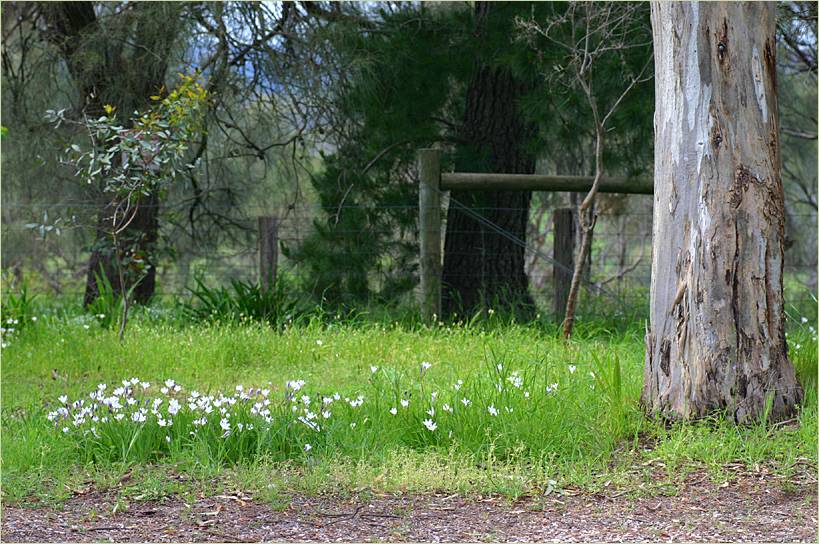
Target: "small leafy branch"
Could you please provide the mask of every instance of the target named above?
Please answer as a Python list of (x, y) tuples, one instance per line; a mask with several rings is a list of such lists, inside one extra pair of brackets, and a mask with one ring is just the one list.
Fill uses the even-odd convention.
[[(119, 336), (123, 337), (127, 322), (129, 296), (145, 275), (144, 262), (135, 245), (125, 234), (146, 198), (152, 195), (161, 195), (184, 173), (196, 166), (186, 161), (188, 144), (204, 131), (204, 111), (209, 95), (196, 76), (180, 75), (180, 85), (163, 98), (164, 88), (151, 98), (153, 104), (143, 113), (136, 112), (125, 122), (121, 121), (114, 106), (104, 105), (104, 115), (97, 118), (82, 117), (81, 121), (69, 118), (64, 110), (46, 112), (46, 118), (59, 127), (64, 123), (78, 127), (88, 136), (87, 148), (75, 142), (67, 146), (64, 162), (74, 168), (76, 179), (84, 184), (99, 188), (106, 196), (106, 202), (99, 223), (108, 241), (117, 272), (120, 293), (123, 299)], [(137, 276), (126, 286), (126, 274), (128, 270), (137, 272)]]

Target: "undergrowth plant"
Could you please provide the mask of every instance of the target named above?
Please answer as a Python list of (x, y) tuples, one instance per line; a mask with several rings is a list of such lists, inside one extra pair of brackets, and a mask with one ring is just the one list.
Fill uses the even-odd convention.
[[(70, 436), (83, 461), (138, 462), (154, 461), (185, 449), (218, 463), (248, 461), (263, 456), (280, 461), (306, 458), (318, 452), (339, 453), (398, 446), (421, 450), (428, 448), (453, 448), (478, 455), (489, 454), (501, 461), (515, 455), (566, 455), (576, 448), (591, 456), (607, 453), (625, 429), (640, 424), (635, 409), (624, 405), (622, 393), (607, 389), (603, 397), (594, 391), (601, 376), (593, 372), (579, 373), (573, 368), (551, 368), (542, 361), (520, 369), (513, 369), (493, 357), (484, 369), (447, 384), (430, 380), (428, 373), (433, 363), (420, 362), (416, 372), (404, 372), (388, 367), (371, 366), (352, 392), (343, 393), (297, 379), (287, 381), (283, 389), (272, 384), (254, 387), (238, 385), (228, 393), (188, 391), (171, 378), (157, 384), (131, 378), (118, 385), (100, 384), (93, 391), (75, 400), (60, 395), (57, 408), (47, 414), (56, 432)], [(575, 435), (571, 445), (564, 440), (568, 431)]]
[(238, 322), (249, 320), (265, 322), (278, 328), (291, 321), (303, 313), (285, 281), (280, 276), (268, 289), (260, 284), (233, 279), (228, 287), (207, 287), (202, 279), (197, 277), (193, 288), (189, 289), (191, 294), (190, 301), (181, 304), (182, 312), (192, 321)]

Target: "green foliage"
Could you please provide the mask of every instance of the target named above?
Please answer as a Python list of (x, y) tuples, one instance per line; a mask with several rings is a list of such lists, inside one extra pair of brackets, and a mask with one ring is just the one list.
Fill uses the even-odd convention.
[(0, 319), (4, 320), (9, 319), (13, 319), (21, 322), (21, 324), (29, 321), (34, 317), (33, 306), (33, 302), (38, 295), (29, 295), (27, 283), (24, 283), (19, 286), (16, 295), (13, 289), (5, 288), (4, 296), (2, 298), (2, 306), (0, 306)]
[(0, 340), (4, 349), (9, 344), (11, 339), (17, 335), (34, 320), (38, 319), (34, 311), (33, 302), (37, 295), (30, 296), (28, 290), (28, 284), (22, 283), (16, 293), (12, 290), (4, 286), (2, 299), (0, 299)]
[(77, 124), (87, 132), (91, 145), (86, 149), (76, 143), (70, 144), (66, 150), (66, 162), (74, 166), (76, 178), (89, 185), (99, 186), (116, 200), (125, 199), (134, 207), (139, 197), (164, 189), (164, 185), (174, 180), (192, 166), (183, 161), (189, 144), (203, 129), (202, 111), (208, 99), (207, 92), (194, 77), (182, 75), (180, 86), (165, 97), (157, 95), (150, 97), (156, 102), (146, 113), (134, 115), (127, 124), (121, 124), (113, 106), (105, 105), (105, 116), (80, 122), (69, 119), (64, 110), (49, 110), (46, 117), (58, 127), (64, 123)]
[(286, 281), (280, 276), (269, 289), (255, 283), (232, 280), (229, 287), (208, 288), (200, 277), (194, 279), (195, 285), (191, 290), (191, 302), (181, 304), (182, 310), (185, 316), (195, 321), (230, 322), (258, 321), (281, 327), (297, 318), (301, 312), (297, 301), (293, 296)]
[[(65, 123), (79, 127), (88, 137), (88, 146), (72, 143), (67, 147), (64, 161), (73, 166), (75, 179), (86, 185), (100, 189), (106, 202), (98, 220), (98, 228), (104, 236), (97, 239), (97, 252), (114, 262), (118, 277), (115, 292), (130, 294), (147, 272), (147, 254), (155, 248), (145, 247), (143, 240), (147, 233), (129, 228), (136, 218), (140, 207), (153, 205), (149, 198), (163, 195), (176, 180), (194, 166), (186, 161), (188, 146), (204, 129), (203, 110), (209, 98), (207, 92), (195, 77), (181, 75), (180, 85), (166, 96), (152, 95), (153, 106), (140, 115), (137, 111), (127, 122), (120, 122), (113, 106), (104, 105), (105, 114), (97, 118), (85, 118), (79, 122), (66, 115), (66, 110), (49, 110), (46, 117), (58, 127)], [(107, 277), (108, 271), (101, 269), (99, 275), (109, 282), (115, 281)], [(55, 227), (42, 225), (38, 229), (43, 233)], [(34, 229), (38, 225), (26, 225)]]
[(458, 23), (463, 23), (462, 17), (439, 16), (416, 6), (404, 5), (395, 13), (380, 13), (382, 32), (363, 34), (354, 28), (333, 36), (339, 52), (354, 68), (350, 82), (334, 106), (343, 117), (354, 120), (350, 134), (346, 133), (335, 154), (324, 157), (325, 169), (311, 180), (324, 215), (314, 222), (315, 232), (298, 247), (283, 247), (284, 254), (299, 263), (305, 275), (305, 284), (322, 304), (337, 307), (371, 301), (394, 303), (407, 295), (417, 281), (417, 188), (413, 173), (416, 149), (441, 139), (441, 125), (434, 118), (438, 113), (448, 118), (453, 85), (456, 89), (470, 63), (461, 57), (450, 53)]
[[(475, 150), (464, 149), (461, 131), (467, 90), (479, 66), (509, 69), (526, 88), (519, 105), (523, 117), (537, 129), (528, 145), (534, 154), (563, 173), (588, 174), (593, 146), (591, 117), (580, 90), (554, 84), (542, 75), (552, 73), (564, 59), (555, 49), (519, 39), (515, 21), (530, 17), (545, 21), (566, 11), (566, 3), (496, 3), (480, 23), (469, 6), (403, 5), (391, 12), (380, 12), (375, 23), (379, 32), (363, 33), (357, 28), (340, 28), (332, 37), (337, 52), (351, 67), (348, 84), (342, 88), (333, 108), (350, 122), (335, 154), (325, 158), (325, 171), (311, 179), (325, 216), (315, 222), (315, 232), (299, 247), (285, 247), (285, 255), (298, 262), (315, 297), (332, 306), (374, 301), (394, 303), (405, 298), (417, 281), (417, 184), (414, 166), (416, 149), (436, 144), (445, 149), (445, 172), (456, 162), (460, 170), (479, 171), (485, 157)], [(632, 91), (613, 118), (606, 149), (607, 172), (639, 173), (650, 162), (653, 100), (652, 84), (644, 82)], [(643, 45), (600, 60), (594, 69), (600, 104), (612, 102), (624, 88), (624, 74), (640, 69), (650, 57), (650, 47)], [(635, 44), (651, 33), (647, 8), (632, 23)]]
[(96, 273), (95, 278), (98, 288), (98, 296), (88, 305), (86, 309), (98, 322), (102, 328), (110, 330), (114, 328), (118, 325), (123, 309), (124, 300), (117, 290), (114, 289), (111, 282), (105, 274)]

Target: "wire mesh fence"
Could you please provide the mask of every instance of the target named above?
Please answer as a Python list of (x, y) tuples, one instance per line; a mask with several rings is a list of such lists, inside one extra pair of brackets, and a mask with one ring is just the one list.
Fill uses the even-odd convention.
[[(316, 291), (310, 275), (319, 268), (325, 281), (360, 274), (371, 293), (378, 293), (400, 277), (410, 286), (418, 284), (418, 227), (401, 229), (390, 223), (353, 225), (339, 218), (358, 207), (351, 205), (327, 207), (298, 203), (266, 208), (230, 210), (236, 218), (231, 233), (205, 242), (192, 238), (180, 221), (162, 220), (163, 241), (155, 259), (157, 271), (157, 298), (187, 297), (196, 277), (210, 286), (227, 285), (231, 280), (260, 281), (258, 216), (274, 217), (277, 225), (277, 275), (291, 279), (303, 289)], [(94, 239), (94, 228), (55, 222), (81, 210), (92, 211), (92, 204), (3, 203), (2, 244), (3, 272), (6, 277), (36, 285), (38, 289), (81, 300), (84, 293), (90, 247)], [(590, 258), (582, 296), (586, 311), (628, 312), (632, 317), (647, 318), (652, 256), (652, 217), (650, 197), (630, 196), (621, 207), (602, 204), (598, 212)], [(541, 314), (552, 314), (557, 267), (554, 257), (555, 232), (553, 219), (557, 205), (546, 200), (532, 202), (524, 244), (524, 263), (529, 290)], [(787, 221), (799, 225), (795, 239), (786, 240), (784, 282), (786, 305), (803, 313), (816, 308), (817, 271), (816, 252), (816, 213), (790, 214)], [(316, 240), (318, 230), (325, 233), (324, 243), (338, 258), (329, 262), (315, 261), (299, 251)], [(411, 223), (417, 219), (418, 205), (396, 205), (380, 210), (405, 215)], [(418, 287), (408, 289), (402, 300), (409, 305), (415, 302)], [(473, 209), (478, 215), (513, 210)], [(174, 211), (172, 206), (164, 206), (163, 213)], [(48, 226), (42, 218), (54, 218)], [(496, 253), (486, 258), (504, 258)]]

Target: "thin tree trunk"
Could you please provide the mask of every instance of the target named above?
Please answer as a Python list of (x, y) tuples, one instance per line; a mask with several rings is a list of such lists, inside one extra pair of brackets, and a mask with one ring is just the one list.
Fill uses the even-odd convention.
[(571, 337), (575, 318), (581, 281), (587, 277), (586, 272), (590, 265), (590, 259), (593, 230), (596, 222), (595, 211), (595, 205), (598, 188), (603, 174), (603, 148), (604, 126), (600, 123), (594, 102), (586, 87), (596, 126), (595, 137), (595, 176), (590, 190), (581, 203), (577, 212), (581, 228), (580, 248), (576, 260), (569, 292), (567, 299), (565, 314), (563, 322), (563, 337), (567, 339)]
[[(525, 272), (524, 247), (472, 217), (451, 200), (448, 208), (443, 267), (442, 314), (448, 318), (456, 313), (468, 316), (480, 308), (489, 308), (512, 313), (523, 321), (534, 316), (534, 304), (528, 290), (528, 280)], [(533, 128), (524, 122), (518, 108), (518, 102), (527, 87), (504, 68), (480, 66), (467, 92), (466, 109), (460, 138), (467, 143), (458, 150), (455, 167), (460, 171), (519, 173), (534, 173), (535, 159), (527, 147)], [(452, 198), (521, 241), (525, 241), (532, 192), (511, 191), (471, 192), (453, 191)], [(483, 2), (476, 5), (476, 16), (480, 19), (490, 16), (490, 3)]]
[(738, 422), (756, 420), (770, 408), (769, 419), (788, 417), (803, 397), (785, 347), (783, 283), (784, 198), (780, 175), (779, 132), (776, 94), (775, 35), (776, 8), (774, 3), (740, 3), (652, 2), (652, 21), (655, 51), (655, 193), (650, 328), (647, 334), (643, 402), (649, 413), (668, 418), (695, 418), (723, 409)]

